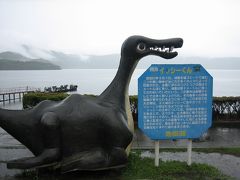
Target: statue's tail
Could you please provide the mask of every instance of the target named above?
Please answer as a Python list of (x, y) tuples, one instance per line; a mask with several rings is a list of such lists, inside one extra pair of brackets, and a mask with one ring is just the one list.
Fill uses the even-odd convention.
[(0, 107), (0, 127), (4, 129), (6, 131), (16, 139), (30, 149), (34, 154), (39, 154), (38, 150), (42, 148), (36, 148), (36, 144), (40, 144), (38, 145), (41, 146), (41, 134), (40, 136), (38, 125), (39, 125), (39, 121), (33, 118), (33, 112), (30, 110), (11, 110), (1, 109)]

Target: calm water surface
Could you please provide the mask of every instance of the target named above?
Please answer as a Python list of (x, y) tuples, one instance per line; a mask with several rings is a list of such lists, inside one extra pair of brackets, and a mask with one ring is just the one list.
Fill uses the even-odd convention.
[[(57, 86), (68, 84), (74, 84), (78, 85), (78, 93), (85, 94), (94, 94), (98, 95), (109, 85), (116, 73), (118, 69), (65, 69), (61, 70), (43, 70), (13, 71), (0, 71), (0, 89), (7, 88), (16, 87), (20, 87), (29, 86), (43, 89), (44, 87)], [(207, 71), (214, 77), (213, 94), (215, 96), (240, 96), (240, 70), (213, 70), (211, 69)], [(132, 77), (129, 89), (129, 94), (137, 94), (137, 80), (140, 75), (146, 70), (144, 69), (136, 69)]]
[[(44, 87), (66, 85), (74, 84), (78, 85), (78, 93), (85, 94), (99, 94), (109, 85), (116, 73), (117, 69), (66, 69), (62, 70), (28, 71), (0, 71), (0, 89), (16, 87), (22, 87), (27, 86), (44, 89)], [(214, 84), (213, 91), (214, 96), (240, 96), (240, 70), (210, 70), (207, 71), (214, 77)], [(240, 129), (218, 128), (208, 130), (210, 140), (202, 143), (194, 143), (194, 146), (204, 146), (209, 147), (211, 146), (218, 147), (239, 146)], [(9, 159), (19, 157), (19, 154), (23, 156), (30, 154), (26, 149), (18, 149), (0, 148), (0, 179), (8, 175), (11, 179), (15, 179), (11, 176), (22, 172), (18, 170), (7, 170), (4, 162)], [(4, 146), (18, 147), (19, 143), (11, 137), (4, 131), (0, 127), (0, 146)], [(130, 94), (137, 94), (137, 79), (146, 69), (136, 69), (132, 77), (129, 90)], [(16, 103), (6, 104), (4, 108), (9, 109), (21, 109), (22, 105), (21, 101)], [(137, 139), (143, 141), (145, 146), (152, 146), (152, 142), (136, 135)], [(172, 141), (164, 145), (168, 146), (184, 145), (186, 144), (180, 141), (172, 145)], [(140, 143), (135, 140), (135, 145)]]

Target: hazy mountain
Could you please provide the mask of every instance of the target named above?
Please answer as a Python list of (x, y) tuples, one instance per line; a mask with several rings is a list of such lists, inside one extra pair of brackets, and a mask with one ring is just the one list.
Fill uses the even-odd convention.
[[(118, 54), (103, 55), (99, 56), (93, 55), (84, 58), (78, 55), (70, 54), (66, 54), (61, 52), (51, 51), (50, 55), (54, 57), (52, 60), (52, 62), (59, 65), (63, 68), (69, 68), (92, 69), (105, 69), (118, 68), (119, 63), (120, 59), (120, 55)], [(173, 59), (169, 60), (163, 59), (156, 56), (148, 56), (139, 62), (137, 68), (147, 68), (152, 64), (202, 64), (205, 68), (212, 69), (240, 69), (240, 57), (230, 57), (216, 58), (194, 57), (185, 57), (179, 56)]]
[(30, 46), (24, 44), (24, 45), (21, 46), (24, 51), (24, 54), (31, 58), (32, 59), (36, 59), (40, 58), (45, 59), (50, 59), (54, 58), (50, 55), (49, 51), (42, 49)]
[[(115, 54), (96, 56), (97, 55), (82, 56), (74, 54), (67, 54), (62, 52), (54, 51), (44, 51), (44, 56), (52, 57), (48, 59), (44, 59), (39, 55), (43, 53), (33, 54), (31, 56), (37, 57), (40, 59), (32, 59), (24, 56), (18, 53), (12, 52), (6, 52), (0, 53), (0, 61), (4, 59), (6, 60), (29, 61), (34, 61), (54, 64), (64, 69), (77, 69), (75, 68), (84, 69), (105, 69), (118, 68), (120, 58), (120, 54)], [(179, 56), (173, 59), (167, 60), (160, 58), (156, 56), (148, 56), (139, 62), (137, 68), (141, 68), (146, 69), (152, 64), (202, 64), (205, 68), (210, 69), (240, 69), (240, 57), (232, 57), (216, 58), (194, 57), (185, 57)], [(40, 50), (36, 51), (36, 50), (30, 52), (39, 52)]]
[(30, 61), (31, 59), (24, 56), (18, 53), (14, 52), (7, 51), (5, 52), (0, 53), (0, 59), (10, 60), (19, 61)]
[(204, 66), (205, 68), (210, 69), (240, 69), (240, 57), (232, 57), (214, 58), (196, 57), (183, 57), (179, 56), (175, 58), (170, 60), (166, 60), (159, 58), (155, 56), (151, 56), (147, 57), (139, 63), (138, 68), (146, 67), (147, 64), (147, 68), (150, 64), (200, 64)]
[(67, 69), (83, 68), (87, 68), (87, 63), (85, 63), (85, 60), (78, 55), (71, 54), (67, 54), (60, 52), (54, 51), (50, 51), (49, 53), (53, 58), (51, 60), (52, 62), (61, 66), (62, 68)]
[[(103, 69), (118, 68), (119, 63), (120, 59), (120, 54), (113, 54), (97, 56), (95, 55), (90, 55), (86, 58), (85, 56), (84, 58), (78, 55), (68, 54), (63, 53), (61, 52), (51, 51), (50, 55), (53, 57), (52, 62), (57, 64), (64, 68), (96, 69)], [(240, 57), (226, 57), (218, 58), (196, 57), (185, 57), (179, 56), (173, 59), (169, 60), (163, 59), (156, 56), (148, 56), (139, 62), (137, 68), (147, 68), (152, 64), (202, 64), (205, 68), (210, 69), (240, 69)]]
[(47, 60), (39, 58), (40, 59), (32, 59), (24, 56), (18, 53), (7, 51), (9, 52), (4, 52), (0, 53), (0, 70), (57, 70), (61, 69), (61, 67), (55, 64), (54, 64)]
[(1, 59), (0, 62), (0, 70), (57, 70), (61, 69), (60, 66), (55, 65), (51, 63), (46, 62), (34, 61), (21, 61), (7, 60)]
[(72, 54), (66, 54), (61, 52), (53, 51), (49, 51), (50, 54), (53, 58), (50, 60), (54, 63), (59, 65), (63, 68), (78, 69), (78, 68), (83, 69), (106, 69), (117, 68), (119, 63), (120, 56), (116, 54), (107, 55), (97, 56), (94, 55), (82, 57), (83, 56)]

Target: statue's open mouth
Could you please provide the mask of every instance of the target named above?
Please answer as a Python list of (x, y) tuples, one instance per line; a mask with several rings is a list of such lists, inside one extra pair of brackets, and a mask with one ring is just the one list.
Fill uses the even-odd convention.
[(183, 44), (183, 40), (180, 38), (174, 38), (173, 39), (159, 40), (155, 40), (153, 43), (152, 42), (148, 48), (149, 54), (156, 55), (166, 59), (170, 59), (175, 57), (179, 54), (175, 51), (173, 50), (176, 48), (181, 48)]

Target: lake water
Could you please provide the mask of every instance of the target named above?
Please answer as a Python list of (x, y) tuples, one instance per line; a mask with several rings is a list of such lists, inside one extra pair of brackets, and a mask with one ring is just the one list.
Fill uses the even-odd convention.
[[(66, 85), (74, 84), (78, 85), (78, 93), (85, 94), (100, 94), (110, 83), (116, 73), (117, 69), (62, 69), (64, 70), (26, 71), (0, 71), (0, 89), (16, 87), (24, 87), (28, 86), (43, 89), (44, 87)], [(217, 70), (209, 69), (208, 71), (213, 77), (214, 79), (213, 96), (240, 96), (240, 70)], [(28, 150), (19, 148), (19, 142), (17, 142), (4, 131), (0, 127), (0, 146), (10, 146), (13, 148), (0, 148), (2, 156), (0, 156), (0, 179), (2, 177), (9, 176), (9, 179), (15, 179), (12, 176), (22, 171), (16, 170), (7, 170), (6, 166), (3, 162), (7, 160), (26, 156), (30, 153)], [(210, 147), (209, 145), (216, 147), (239, 146), (239, 129), (217, 128), (211, 130), (210, 141), (208, 142), (194, 143), (192, 144), (202, 146)], [(146, 69), (136, 69), (132, 77), (129, 90), (130, 94), (137, 94), (137, 79)], [(21, 109), (23, 103), (19, 102), (6, 104), (4, 108), (9, 109)], [(140, 145), (139, 139), (140, 140), (144, 141), (145, 146), (150, 145), (152, 148), (152, 142), (143, 140), (142, 135), (135, 134), (135, 144)], [(166, 146), (170, 145), (175, 147), (178, 143), (180, 146), (182, 142), (169, 142), (164, 141)], [(224, 168), (225, 169), (229, 167), (232, 170), (236, 169), (236, 164), (231, 165), (227, 164)], [(220, 158), (213, 158), (207, 157), (210, 162)], [(232, 159), (227, 159), (222, 162), (232, 162)], [(165, 147), (162, 143), (161, 147)], [(13, 146), (17, 146), (16, 150)], [(202, 157), (198, 158), (202, 160)], [(1, 102), (0, 107), (2, 107)]]
[[(97, 95), (101, 93), (110, 83), (116, 73), (117, 69), (64, 69), (62, 70), (38, 70), (16, 71), (0, 71), (0, 89), (6, 88), (30, 86), (31, 87), (40, 88), (43, 90), (44, 87), (57, 86), (68, 84), (74, 84), (78, 85), (78, 93), (85, 94), (93, 94)], [(240, 96), (240, 70), (217, 70), (209, 69), (208, 72), (214, 77), (213, 94), (215, 96)], [(137, 80), (140, 75), (146, 70), (144, 69), (136, 69), (132, 77), (129, 90), (129, 94), (136, 95), (137, 93)]]

